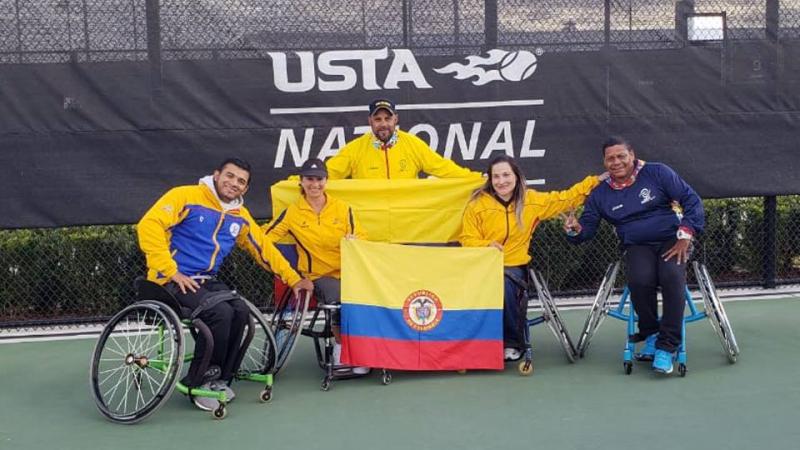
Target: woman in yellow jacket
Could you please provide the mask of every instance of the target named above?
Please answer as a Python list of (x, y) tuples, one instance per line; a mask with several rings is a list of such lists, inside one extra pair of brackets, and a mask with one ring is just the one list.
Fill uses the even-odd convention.
[(527, 188), (525, 175), (512, 157), (502, 155), (491, 160), (487, 172), (488, 178), (484, 186), (475, 191), (464, 212), (460, 242), (463, 246), (476, 247), (494, 247), (503, 252), (505, 269), (504, 286), (504, 307), (503, 320), (505, 360), (516, 360), (521, 357), (524, 344), (524, 329), (525, 313), (520, 301), (522, 292), (515, 280), (526, 280), (526, 268), (531, 258), (529, 248), (533, 232), (540, 222), (582, 205), (586, 197), (600, 181), (599, 177), (589, 176), (565, 191), (540, 192)]
[[(280, 214), (277, 219), (266, 228), (266, 236), (269, 241), (276, 242), (288, 234), (294, 238), (298, 247), (298, 271), (314, 282), (314, 293), (318, 301), (328, 304), (339, 304), (341, 291), (340, 272), (341, 268), (340, 243), (342, 238), (366, 239), (366, 233), (354, 215), (352, 210), (346, 203), (331, 196), (325, 192), (328, 175), (325, 164), (320, 159), (310, 159), (301, 166), (300, 175), (301, 197)], [(333, 350), (334, 366), (340, 366), (341, 350), (339, 332), (339, 318), (336, 314), (333, 318), (333, 332), (336, 343)], [(352, 370), (357, 374), (366, 373), (370, 369), (357, 367)]]

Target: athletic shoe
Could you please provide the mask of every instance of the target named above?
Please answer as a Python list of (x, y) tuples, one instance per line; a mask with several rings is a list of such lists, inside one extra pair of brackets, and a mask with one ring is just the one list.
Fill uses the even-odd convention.
[(211, 389), (215, 391), (224, 391), (226, 396), (226, 401), (229, 402), (233, 401), (236, 396), (234, 391), (230, 387), (226, 381), (220, 380), (216, 380), (210, 383)]
[(656, 350), (655, 346), (657, 338), (658, 333), (656, 333), (649, 336), (645, 339), (644, 344), (638, 353), (634, 354), (634, 358), (639, 361), (653, 361)]
[(505, 348), (504, 351), (504, 357), (505, 361), (515, 361), (519, 360), (522, 356), (522, 352), (518, 349), (514, 348)]
[(664, 374), (668, 374), (672, 373), (673, 369), (673, 353), (661, 349), (657, 349), (654, 356), (653, 363), (653, 368), (656, 372)]
[[(204, 411), (211, 411), (216, 409), (220, 406), (220, 402), (216, 399), (207, 397), (197, 396), (191, 396), (192, 401), (195, 406)], [(213, 390), (210, 382), (202, 385), (196, 389)]]

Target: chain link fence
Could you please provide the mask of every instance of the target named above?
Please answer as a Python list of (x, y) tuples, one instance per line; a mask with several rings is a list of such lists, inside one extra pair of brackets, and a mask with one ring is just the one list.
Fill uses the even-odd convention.
[(490, 47), (501, 46), (508, 48), (536, 46), (548, 51), (596, 51), (607, 45), (624, 50), (674, 48), (685, 45), (685, 21), (688, 14), (725, 13), (728, 40), (765, 40), (770, 6), (777, 12), (778, 36), (783, 39), (800, 38), (800, 3), (796, 0), (441, 0), (23, 0), (0, 0), (0, 63), (48, 63), (144, 60), (155, 56), (164, 59), (262, 58), (270, 51), (398, 47), (411, 48), (420, 54), (468, 54)]
[[(144, 259), (138, 247), (133, 226), (95, 226), (61, 229), (0, 231), (0, 327), (72, 324), (102, 320), (134, 300), (133, 280), (145, 273)], [(774, 254), (766, 245), (764, 199), (758, 198), (705, 200), (707, 229), (697, 242), (694, 257), (707, 265), (718, 286), (752, 286), (765, 284), (765, 257), (774, 261), (776, 283), (800, 283), (800, 196), (786, 196), (777, 198)], [(542, 223), (537, 229), (531, 247), (534, 267), (542, 273), (555, 295), (587, 294), (595, 290), (607, 266), (620, 258), (618, 241), (611, 227), (604, 223), (594, 241), (577, 246), (565, 241), (559, 220)], [(267, 307), (272, 300), (272, 276), (256, 265), (244, 251), (236, 250), (226, 261), (221, 273), (223, 279), (260, 307)], [(624, 275), (617, 282), (624, 284)]]
[[(539, 47), (547, 51), (593, 51), (609, 46), (624, 50), (680, 48), (686, 44), (686, 19), (690, 14), (725, 13), (726, 39), (746, 41), (767, 39), (772, 25), (779, 40), (800, 39), (800, 0), (785, 0), (301, 0), (0, 0), (0, 64), (92, 63), (96, 62), (192, 59), (266, 58), (268, 51), (384, 48), (410, 48), (419, 54), (468, 54), (499, 46), (507, 49)], [(144, 264), (131, 225), (64, 229), (0, 231), (0, 326), (92, 322), (112, 314), (133, 298), (132, 280), (144, 273)], [(706, 200), (708, 229), (697, 245), (696, 257), (707, 263), (718, 284), (760, 285), (774, 281), (789, 283), (800, 279), (800, 196), (778, 197), (774, 235), (766, 235), (764, 199)], [(620, 257), (612, 229), (604, 227), (593, 242), (575, 247), (565, 241), (556, 221), (541, 225), (532, 244), (535, 266), (547, 277), (552, 291), (562, 294), (592, 291), (608, 264)], [(242, 253), (236, 252), (227, 261), (221, 276), (261, 307), (271, 300), (272, 280)]]

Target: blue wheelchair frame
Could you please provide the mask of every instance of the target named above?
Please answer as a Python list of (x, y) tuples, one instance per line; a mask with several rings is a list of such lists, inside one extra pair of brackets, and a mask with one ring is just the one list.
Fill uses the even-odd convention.
[[(739, 348), (722, 304), (717, 295), (707, 269), (703, 264), (695, 261), (693, 266), (704, 305), (704, 310), (698, 310), (687, 286), (684, 295), (689, 311), (688, 315), (684, 315), (681, 328), (681, 342), (675, 358), (680, 376), (685, 377), (687, 370), (686, 324), (704, 319), (708, 319), (719, 338), (726, 356), (731, 364), (735, 363), (739, 354)], [(577, 346), (578, 357), (583, 357), (594, 334), (606, 315), (627, 322), (627, 335), (623, 355), (623, 367), (626, 375), (632, 372), (635, 348), (635, 344), (629, 338), (636, 333), (636, 323), (638, 318), (630, 302), (630, 290), (625, 286), (617, 306), (613, 310), (607, 305), (608, 299), (612, 295), (613, 285), (619, 269), (620, 261), (609, 265), (585, 324)]]

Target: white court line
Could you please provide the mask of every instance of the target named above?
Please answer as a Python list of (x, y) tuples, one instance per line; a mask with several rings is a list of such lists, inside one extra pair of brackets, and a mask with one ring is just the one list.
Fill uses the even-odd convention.
[[(492, 101), (480, 102), (438, 103), (398, 104), (396, 110), (430, 110), (492, 108), (505, 107), (539, 106), (544, 104), (543, 99), (528, 99), (526, 100)], [(295, 108), (270, 108), (270, 114), (275, 115), (303, 114), (314, 113), (321, 114), (326, 113), (367, 112), (367, 107), (364, 105), (356, 106), (307, 107)]]

